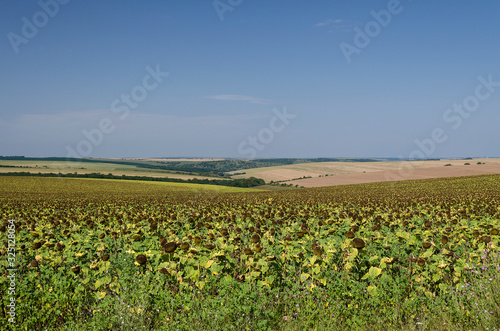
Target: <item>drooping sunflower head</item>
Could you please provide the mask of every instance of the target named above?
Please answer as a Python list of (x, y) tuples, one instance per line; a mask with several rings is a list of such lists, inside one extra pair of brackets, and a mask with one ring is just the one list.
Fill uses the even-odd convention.
[(146, 255), (142, 254), (139, 254), (135, 259), (135, 260), (139, 265), (143, 265), (147, 263), (147, 259)]
[(177, 248), (177, 243), (172, 241), (173, 242), (168, 242), (163, 245), (163, 247), (167, 253), (174, 253)]
[(313, 247), (313, 251), (314, 255), (321, 257), (322, 253), (323, 255), (323, 250), (321, 246), (320, 245), (316, 245)]
[(260, 234), (254, 233), (251, 238), (251, 239), (253, 243), (257, 243), (260, 242), (261, 239), (259, 235)]
[(351, 243), (354, 248), (361, 249), (365, 247), (365, 245), (366, 245), (364, 240), (360, 238), (354, 238), (351, 242)]
[(191, 245), (187, 242), (183, 242), (182, 244), (181, 242), (180, 248), (184, 251), (185, 251), (189, 250), (190, 246)]
[(429, 242), (428, 241), (424, 241), (422, 244), (422, 246), (425, 250), (426, 249), (430, 248), (432, 244)]

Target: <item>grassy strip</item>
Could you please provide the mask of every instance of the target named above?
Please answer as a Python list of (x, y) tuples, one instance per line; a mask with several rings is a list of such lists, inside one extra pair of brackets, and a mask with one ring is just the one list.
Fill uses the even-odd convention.
[(425, 284), (408, 291), (411, 286), (404, 278), (378, 281), (379, 292), (375, 295), (367, 294), (363, 285), (344, 281), (342, 272), (331, 270), (327, 286), (316, 286), (300, 279), (300, 275), (287, 275), (287, 281), (274, 288), (259, 287), (212, 275), (204, 279), (205, 287), (188, 286), (182, 288), (174, 277), (153, 272), (145, 266), (136, 266), (131, 263), (132, 256), (123, 252), (111, 256), (115, 266), (107, 272), (110, 280), (119, 275), (120, 281), (113, 291), (107, 290), (104, 297), (94, 296), (93, 288), (105, 285), (83, 282), (82, 278), (62, 269), (58, 272), (43, 266), (26, 274), (18, 284), (19, 292), (24, 293), (16, 312), (24, 318), (18, 321), (18, 329), (42, 330), (149, 330), (288, 330), (497, 330), (500, 323), (500, 301), (499, 256), (485, 257), (484, 264), (468, 274), (467, 281), (451, 290), (435, 296), (424, 296)]

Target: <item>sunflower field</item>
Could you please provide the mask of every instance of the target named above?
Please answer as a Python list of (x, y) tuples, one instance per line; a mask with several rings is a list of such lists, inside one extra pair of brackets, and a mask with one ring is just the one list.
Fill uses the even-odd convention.
[[(1, 234), (0, 327), (4, 330), (296, 330), (390, 329), (399, 330), (479, 330), (500, 328), (500, 242), (500, 175), (480, 176), (369, 184), (280, 191), (265, 191), (204, 185), (62, 178), (0, 177)], [(9, 312), (15, 304), (15, 318)]]

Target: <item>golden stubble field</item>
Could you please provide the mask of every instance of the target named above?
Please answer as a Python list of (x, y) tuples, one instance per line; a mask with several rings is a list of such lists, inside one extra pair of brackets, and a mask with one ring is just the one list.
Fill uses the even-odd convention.
[[(236, 178), (242, 178), (252, 176), (263, 179), (267, 182), (272, 181), (281, 181), (289, 184), (307, 187), (315, 187), (380, 182), (388, 181), (435, 178), (478, 175), (485, 174), (500, 174), (500, 159), (496, 158), (480, 158), (482, 159), (462, 160), (414, 161), (392, 162), (331, 162), (307, 163), (273, 167), (259, 168), (244, 170), (245, 174), (233, 176)], [(449, 163), (453, 166), (444, 166)], [(468, 162), (471, 165), (463, 165)], [(484, 163), (479, 166), (478, 162)]]

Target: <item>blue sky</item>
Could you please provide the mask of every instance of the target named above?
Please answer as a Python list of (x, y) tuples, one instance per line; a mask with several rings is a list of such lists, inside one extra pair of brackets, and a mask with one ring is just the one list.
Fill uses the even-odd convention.
[[(1, 0), (0, 8), (0, 155), (116, 157), (384, 157), (432, 157), (499, 156), (500, 90), (500, 1), (475, 2), (462, 0), (421, 1), (286, 1), (282, 0), (156, 1)], [(345, 49), (357, 50), (346, 56)], [(124, 101), (128, 94), (130, 103)]]

